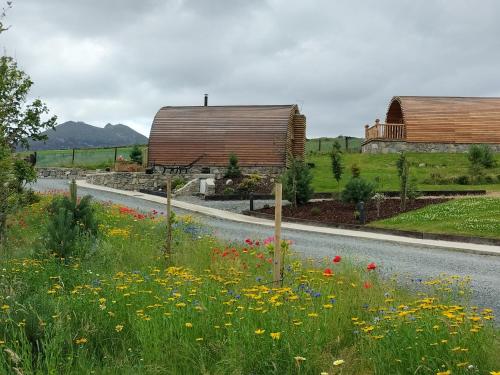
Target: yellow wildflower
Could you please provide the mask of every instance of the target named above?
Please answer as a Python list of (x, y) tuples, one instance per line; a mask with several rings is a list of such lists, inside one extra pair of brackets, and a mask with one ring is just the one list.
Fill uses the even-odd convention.
[(194, 327), (193, 326), (193, 324), (188, 322), (186, 324), (185, 322), (185, 327), (190, 328)]
[(264, 329), (258, 329), (254, 331), (256, 333), (254, 334), (260, 335), (266, 332), (265, 331)]
[(338, 366), (344, 364), (345, 362), (344, 360), (340, 359), (339, 360), (335, 360), (333, 363), (334, 366)]
[(89, 341), (85, 338), (78, 338), (80, 339), (76, 339), (75, 342), (78, 345), (84, 344), (88, 342)]
[(279, 340), (281, 335), (281, 332), (271, 332), (270, 335), (273, 340)]
[(117, 332), (121, 332), (123, 330), (124, 326), (122, 325), (116, 325), (115, 327), (115, 331)]

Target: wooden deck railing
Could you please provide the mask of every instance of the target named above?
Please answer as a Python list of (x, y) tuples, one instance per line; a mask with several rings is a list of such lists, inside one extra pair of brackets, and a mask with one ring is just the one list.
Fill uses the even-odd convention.
[(406, 137), (404, 124), (383, 124), (376, 121), (375, 125), (369, 127), (369, 125), (365, 125), (365, 142), (372, 139), (393, 140), (404, 140)]

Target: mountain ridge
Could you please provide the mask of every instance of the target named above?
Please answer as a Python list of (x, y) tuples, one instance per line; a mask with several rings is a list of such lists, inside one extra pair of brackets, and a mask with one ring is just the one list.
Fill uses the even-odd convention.
[(48, 136), (48, 140), (44, 141), (30, 141), (30, 150), (36, 151), (41, 150), (83, 148), (123, 146), (137, 144), (144, 144), (148, 143), (148, 138), (127, 126), (123, 124), (107, 124), (103, 127), (99, 127), (91, 125), (82, 121), (67, 121), (51, 129), (47, 130), (42, 133)]

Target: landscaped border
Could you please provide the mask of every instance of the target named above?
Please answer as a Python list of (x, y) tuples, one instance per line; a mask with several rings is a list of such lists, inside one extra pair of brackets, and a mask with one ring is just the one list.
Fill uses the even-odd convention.
[[(283, 221), (294, 223), (324, 227), (354, 230), (368, 232), (402, 236), (426, 240), (439, 240), (448, 241), (469, 243), (487, 245), (500, 246), (500, 239), (490, 238), (485, 237), (467, 236), (456, 235), (404, 230), (381, 228), (369, 227), (361, 225), (351, 224), (337, 224), (327, 223), (311, 220), (300, 219), (289, 217), (282, 217)], [(253, 211), (246, 210), (241, 213), (248, 216), (272, 220), (274, 219), (274, 215)]]

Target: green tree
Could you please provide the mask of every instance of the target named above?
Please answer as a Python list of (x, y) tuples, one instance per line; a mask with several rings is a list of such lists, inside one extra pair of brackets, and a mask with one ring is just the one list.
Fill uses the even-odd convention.
[(495, 167), (496, 163), (493, 152), (490, 146), (485, 144), (480, 145), (470, 145), (468, 152), (468, 159), (471, 165), (471, 168), (490, 168)]
[(227, 178), (234, 178), (239, 177), (242, 175), (238, 162), (238, 158), (236, 154), (232, 153), (231, 152), (229, 159), (229, 164), (226, 171), (225, 176)]
[(141, 165), (143, 160), (143, 157), (141, 147), (140, 149), (139, 145), (134, 145), (129, 155), (130, 159), (134, 162)]
[(29, 103), (28, 100), (28, 95), (33, 84), (33, 82), (28, 75), (18, 68), (16, 61), (10, 57), (3, 55), (0, 59), (0, 133), (2, 136), (2, 142), (14, 151), (19, 145), (29, 149), (29, 140), (46, 140), (47, 136), (41, 133), (46, 129), (55, 127), (57, 117), (53, 116), (45, 120), (42, 118), (49, 113), (48, 107), (40, 99), (36, 99)]
[(355, 163), (351, 166), (351, 172), (352, 178), (359, 178), (360, 176), (361, 171), (359, 166)]
[(374, 184), (359, 177), (354, 177), (349, 180), (341, 194), (341, 198), (343, 202), (350, 203), (358, 203), (362, 201), (366, 203), (374, 196), (375, 192), (374, 190), (375, 188)]
[[(12, 57), (2, 56), (0, 60), (0, 245), (4, 242), (7, 219), (7, 215), (14, 211), (18, 204), (21, 187), (27, 182), (34, 181), (33, 172), (20, 162), (14, 160), (12, 153), (18, 146), (29, 147), (29, 138), (36, 140), (43, 140), (47, 137), (41, 133), (48, 128), (54, 128), (56, 123), (56, 115), (44, 120), (43, 119), (49, 112), (46, 105), (38, 98), (28, 103), (28, 95), (33, 83), (28, 75), (18, 68), (16, 61)], [(0, 33), (8, 29), (3, 23), (5, 12), (5, 7), (0, 14)], [(11, 8), (12, 2), (8, 1), (6, 7)]]
[(400, 190), (401, 210), (406, 210), (406, 203), (408, 196), (409, 181), (410, 171), (409, 173), (410, 168), (409, 163), (407, 159), (406, 153), (401, 152), (399, 157), (396, 163), (398, 171), (398, 174), (400, 182)]
[(332, 171), (334, 177), (337, 182), (339, 191), (340, 189), (340, 181), (344, 170), (344, 166), (343, 164), (341, 147), (340, 142), (336, 141), (334, 142), (332, 151), (330, 155), (331, 159), (331, 163)]
[(307, 203), (312, 197), (314, 191), (311, 185), (312, 179), (312, 175), (308, 166), (303, 160), (290, 156), (290, 166), (286, 172), (282, 175), (283, 193), (284, 198), (291, 202), (294, 207)]

